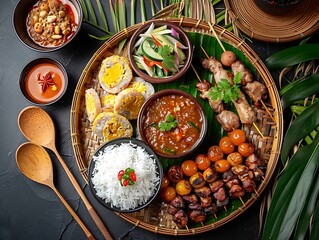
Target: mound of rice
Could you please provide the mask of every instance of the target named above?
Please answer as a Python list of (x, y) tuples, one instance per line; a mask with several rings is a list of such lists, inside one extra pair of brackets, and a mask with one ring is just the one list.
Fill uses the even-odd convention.
[[(147, 202), (153, 195), (160, 181), (155, 159), (147, 153), (145, 149), (132, 143), (123, 143), (120, 145), (112, 145), (108, 146), (96, 156), (92, 157), (95, 164), (93, 171), (91, 180), (98, 196), (113, 207), (116, 207), (122, 210), (128, 210), (133, 209)], [(121, 186), (120, 182), (117, 177), (120, 170), (124, 170), (129, 167), (135, 170), (137, 180), (134, 185)]]

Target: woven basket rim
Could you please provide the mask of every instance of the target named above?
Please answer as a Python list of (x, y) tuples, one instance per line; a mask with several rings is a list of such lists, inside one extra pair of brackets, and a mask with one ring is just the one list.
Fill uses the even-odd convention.
[[(274, 140), (270, 154), (270, 158), (272, 162), (271, 166), (267, 167), (265, 180), (260, 184), (257, 190), (257, 195), (253, 195), (245, 204), (244, 206), (239, 208), (228, 216), (216, 222), (216, 223), (190, 229), (172, 229), (151, 224), (140, 220), (134, 217), (130, 214), (122, 213), (116, 213), (121, 217), (127, 221), (142, 228), (155, 233), (159, 233), (169, 235), (191, 235), (212, 230), (230, 221), (238, 216), (242, 213), (255, 202), (266, 187), (275, 170), (281, 147), (283, 132), (283, 115), (279, 95), (271, 75), (262, 61), (258, 56), (244, 41), (220, 26), (213, 26), (203, 21), (189, 18), (165, 18), (168, 20), (182, 27), (187, 31), (196, 32), (214, 36), (211, 29), (214, 28), (215, 32), (221, 37), (223, 41), (227, 41), (243, 52), (245, 56), (249, 59), (258, 72), (258, 73), (265, 82), (269, 93), (271, 104), (274, 108), (274, 116), (276, 121), (275, 126), (275, 133)], [(123, 30), (116, 34), (103, 44), (94, 54), (85, 67), (81, 75), (75, 90), (71, 108), (70, 120), (72, 145), (77, 163), (83, 178), (87, 183), (87, 164), (85, 163), (83, 149), (79, 131), (79, 123), (81, 116), (79, 116), (80, 103), (83, 101), (83, 89), (90, 71), (102, 57), (106, 52), (116, 46), (122, 40), (128, 37), (144, 23), (140, 23)], [(152, 21), (159, 21), (157, 20), (149, 20)]]
[(300, 40), (316, 32), (319, 28), (319, 5), (317, 0), (300, 1), (301, 2), (289, 7), (289, 11), (283, 11), (282, 15), (277, 13), (282, 10), (279, 7), (267, 6), (266, 3), (257, 3), (258, 0), (251, 1), (248, 5), (246, 0), (225, 0), (226, 11), (228, 12), (234, 24), (244, 33), (248, 36), (261, 41), (279, 43), (289, 42), (291, 41)]

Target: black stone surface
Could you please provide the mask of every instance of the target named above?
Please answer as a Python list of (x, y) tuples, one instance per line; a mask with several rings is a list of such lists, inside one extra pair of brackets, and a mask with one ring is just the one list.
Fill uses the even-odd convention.
[[(105, 209), (95, 200), (80, 173), (75, 160), (70, 135), (70, 112), (73, 93), (82, 71), (88, 61), (94, 53), (103, 43), (88, 36), (93, 31), (91, 26), (84, 23), (80, 34), (72, 44), (56, 52), (45, 54), (35, 52), (25, 47), (16, 37), (12, 24), (12, 15), (14, 7), (19, 0), (1, 0), (0, 5), (0, 136), (0, 240), (18, 240), (22, 239), (43, 240), (71, 239), (78, 240), (85, 239), (85, 235), (52, 190), (29, 180), (19, 170), (15, 161), (15, 152), (18, 146), (27, 141), (20, 132), (17, 125), (17, 116), (22, 109), (30, 104), (23, 96), (20, 91), (18, 81), (20, 72), (27, 63), (35, 58), (49, 56), (57, 59), (66, 67), (69, 77), (69, 84), (67, 92), (60, 101), (51, 106), (43, 107), (53, 119), (56, 129), (57, 148), (68, 166), (82, 187), (87, 196), (109, 230), (114, 239), (160, 239), (164, 240), (175, 239), (213, 239), (217, 240), (238, 239), (254, 240), (259, 238), (259, 211), (261, 200), (256, 202), (238, 218), (217, 229), (199, 235), (184, 237), (177, 237), (157, 234), (135, 227), (112, 212)], [(54, 181), (58, 189), (98, 240), (103, 238), (59, 163), (56, 157), (51, 153), (54, 170)], [(262, 43), (252, 40), (251, 46), (260, 56), (264, 60), (273, 52), (288, 45)]]

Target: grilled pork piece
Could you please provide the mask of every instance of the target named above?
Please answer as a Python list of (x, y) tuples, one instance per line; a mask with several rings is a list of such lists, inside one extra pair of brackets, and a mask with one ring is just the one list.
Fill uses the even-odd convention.
[(222, 100), (212, 100), (208, 95), (209, 90), (211, 87), (210, 83), (208, 81), (204, 80), (202, 82), (198, 82), (196, 85), (197, 90), (198, 90), (201, 92), (200, 97), (203, 99), (208, 99), (210, 106), (213, 110), (215, 112), (220, 113), (224, 110), (224, 106)]
[(245, 192), (242, 187), (238, 184), (236, 184), (232, 186), (229, 191), (229, 195), (234, 198), (238, 198), (244, 196)]
[(247, 83), (250, 83), (254, 81), (251, 73), (240, 60), (238, 60), (232, 64), (231, 67), (234, 77), (237, 73), (241, 72), (242, 74), (241, 83), (244, 87)]
[(191, 210), (188, 214), (189, 218), (194, 222), (203, 222), (206, 218), (205, 213), (203, 211), (199, 210)]
[(197, 197), (195, 194), (190, 194), (192, 195), (187, 195), (183, 196), (183, 199), (188, 203), (197, 203), (198, 202), (198, 198)]
[(188, 221), (188, 217), (185, 211), (181, 209), (182, 210), (180, 210), (173, 216), (173, 220), (179, 228), (183, 228), (187, 225)]
[(211, 191), (209, 187), (205, 186), (202, 187), (197, 189), (194, 189), (195, 194), (200, 197), (205, 197), (203, 198), (208, 197), (211, 193)]
[(253, 110), (249, 104), (244, 94), (240, 91), (240, 95), (238, 99), (239, 100), (233, 101), (233, 102), (238, 113), (241, 123), (244, 124), (252, 125), (256, 120), (256, 118), (255, 114)]
[(264, 84), (257, 81), (252, 81), (254, 82), (248, 83), (243, 87), (245, 91), (248, 95), (253, 101), (255, 106), (258, 107), (260, 107), (260, 100), (264, 100), (266, 99), (268, 94), (267, 89)]
[(240, 124), (240, 121), (238, 115), (230, 111), (226, 110), (224, 110), (216, 116), (216, 119), (220, 124), (224, 130), (228, 132), (233, 130), (239, 128)]
[(177, 208), (185, 208), (185, 203), (182, 197), (178, 195), (170, 202), (171, 205)]
[(200, 198), (201, 204), (201, 205), (203, 208), (207, 208), (208, 207), (212, 204), (212, 200), (211, 197), (202, 197)]
[(213, 57), (208, 58), (210, 59), (203, 59), (201, 60), (203, 68), (207, 70), (208, 70), (214, 74), (214, 79), (216, 84), (217, 84), (222, 80), (220, 79), (225, 79), (229, 81), (232, 84), (234, 84), (232, 74), (223, 68), (222, 64), (216, 59)]

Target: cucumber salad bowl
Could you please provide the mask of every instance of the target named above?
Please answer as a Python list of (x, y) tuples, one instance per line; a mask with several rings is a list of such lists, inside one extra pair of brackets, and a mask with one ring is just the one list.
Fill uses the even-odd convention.
[(167, 21), (156, 21), (145, 24), (134, 33), (131, 38), (128, 47), (128, 58), (133, 69), (137, 75), (151, 83), (164, 83), (173, 81), (181, 77), (188, 69), (192, 60), (192, 45), (185, 32), (177, 25)]

